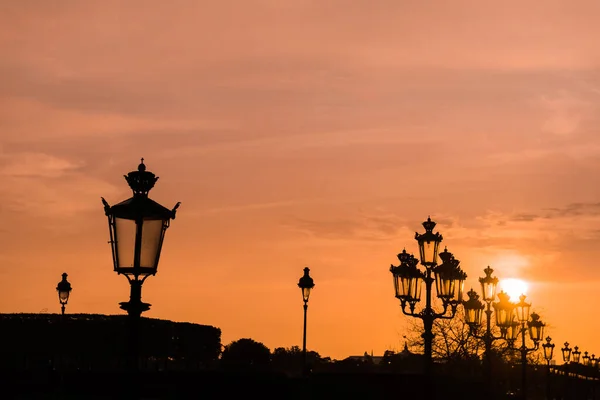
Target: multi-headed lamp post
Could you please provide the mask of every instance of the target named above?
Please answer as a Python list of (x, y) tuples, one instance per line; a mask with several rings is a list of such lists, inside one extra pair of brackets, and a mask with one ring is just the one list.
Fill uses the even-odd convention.
[(300, 279), (298, 285), (301, 288), (304, 305), (303, 304), (304, 312), (303, 337), (303, 347), (302, 351), (303, 361), (303, 374), (308, 374), (307, 357), (306, 343), (307, 329), (307, 315), (308, 303), (311, 291), (315, 287), (313, 279), (309, 275), (310, 270), (307, 266), (304, 269), (304, 275)]
[[(511, 303), (509, 297), (506, 293), (502, 292), (498, 294), (499, 301), (494, 303), (497, 319), (497, 325), (501, 327), (501, 331), (502, 337), (506, 339), (512, 348), (520, 333), (522, 341), (521, 345), (517, 350), (521, 353), (522, 375), (522, 395), (525, 400), (527, 397), (527, 354), (539, 349), (539, 343), (543, 335), (544, 325), (540, 319), (539, 315), (532, 312), (530, 320), (530, 310), (531, 304), (525, 302), (526, 295), (521, 295), (519, 303)], [(530, 338), (534, 343), (532, 348), (526, 346), (526, 333), (528, 330)]]
[(65, 315), (65, 307), (68, 302), (71, 290), (72, 290), (71, 284), (67, 280), (67, 273), (62, 273), (62, 280), (58, 284), (56, 289), (58, 294), (60, 305), (61, 303), (61, 315)]
[[(486, 277), (478, 278), (481, 286), (482, 299), (485, 303), (485, 305), (479, 300), (479, 296), (472, 288), (467, 294), (469, 299), (463, 303), (465, 311), (465, 321), (468, 325), (470, 329), (470, 333), (476, 338), (484, 340), (485, 346), (486, 379), (488, 389), (491, 390), (492, 374), (491, 349), (493, 341), (503, 338), (494, 336), (491, 327), (492, 313), (492, 303), (496, 297), (496, 291), (498, 283), (498, 278), (492, 275), (494, 270), (488, 266), (484, 271)], [(481, 311), (485, 309), (486, 318), (486, 330), (482, 335), (478, 333), (479, 328), (481, 325), (482, 315)]]
[[(447, 249), (439, 254), (443, 264), (437, 265), (439, 245), (443, 238), (439, 233), (433, 233), (436, 223), (429, 218), (423, 224), (426, 233), (416, 233), (415, 237), (419, 246), (421, 264), (426, 268), (424, 273), (417, 267), (419, 260), (404, 250), (398, 256), (400, 263), (399, 267), (392, 265), (390, 269), (394, 279), (395, 295), (401, 302), (401, 309), (404, 314), (412, 317), (419, 318), (423, 321), (424, 329), (422, 336), (424, 340), (425, 374), (428, 380), (431, 375), (433, 362), (432, 357), (433, 324), (436, 319), (450, 319), (455, 316), (458, 304), (461, 304), (466, 275), (459, 266), (459, 262)], [(441, 312), (437, 312), (433, 309), (432, 300), (432, 284), (436, 283), (437, 296), (442, 300), (443, 308)], [(425, 307), (419, 311), (414, 310), (421, 297), (421, 284), (424, 280), (425, 284)], [(409, 310), (405, 309), (408, 303)]]

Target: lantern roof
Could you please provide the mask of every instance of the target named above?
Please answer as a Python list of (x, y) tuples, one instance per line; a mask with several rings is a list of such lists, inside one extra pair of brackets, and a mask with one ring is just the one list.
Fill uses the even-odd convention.
[(314, 287), (314, 283), (313, 279), (309, 275), (310, 268), (306, 267), (304, 269), (304, 274), (300, 279), (298, 285), (301, 288), (305, 289), (312, 288)]
[(71, 284), (67, 281), (67, 273), (63, 273), (62, 275), (62, 279), (58, 284), (56, 289), (59, 291), (64, 292), (68, 292), (72, 290)]
[(131, 219), (142, 218), (147, 220), (174, 219), (176, 209), (170, 210), (153, 200), (145, 196), (135, 196), (134, 196), (110, 207), (107, 211), (107, 215), (112, 215), (118, 218)]
[(478, 281), (482, 284), (488, 284), (497, 285), (498, 283), (498, 278), (496, 277), (492, 277), (492, 273), (495, 271), (489, 266), (487, 266), (484, 270), (484, 272), (486, 276), (484, 277), (480, 277)]
[(149, 191), (153, 188), (156, 182), (159, 178), (153, 172), (147, 171), (144, 162), (144, 158), (141, 158), (141, 162), (138, 166), (137, 171), (132, 171), (124, 176), (126, 180), (133, 192), (137, 196), (141, 195), (143, 196), (147, 196)]
[(433, 233), (433, 229), (435, 228), (436, 224), (429, 216), (428, 219), (422, 223), (422, 224), (425, 229), (425, 233), (419, 234), (417, 231), (415, 234), (415, 239), (420, 242), (430, 242), (432, 241), (440, 243), (443, 239), (442, 235), (439, 232)]
[(472, 288), (467, 294), (469, 298), (468, 300), (463, 303), (465, 309), (482, 309), (484, 308), (484, 304), (479, 300), (479, 296)]

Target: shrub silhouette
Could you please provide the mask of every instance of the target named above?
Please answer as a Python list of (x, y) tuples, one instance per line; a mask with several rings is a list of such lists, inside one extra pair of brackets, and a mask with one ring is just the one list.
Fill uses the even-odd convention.
[(224, 366), (230, 368), (238, 368), (263, 370), (268, 367), (270, 362), (270, 349), (261, 343), (249, 338), (243, 338), (226, 345), (223, 351), (221, 361)]

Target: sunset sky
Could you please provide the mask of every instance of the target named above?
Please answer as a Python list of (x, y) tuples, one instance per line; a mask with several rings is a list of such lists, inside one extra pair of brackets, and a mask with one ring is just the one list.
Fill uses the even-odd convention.
[(222, 343), (248, 336), (272, 348), (302, 344), (302, 297), (296, 283), (308, 265), (316, 284), (309, 305), (308, 347), (333, 358), (401, 347), (409, 319), (401, 315), (389, 268), (403, 248), (416, 253), (415, 231), (422, 231), (421, 223), (429, 215), (468, 275), (467, 290), (490, 264), (499, 278), (521, 278), (530, 283), (528, 298), (544, 320), (558, 349), (565, 341), (599, 355), (597, 338), (600, 277), (600, 45), (600, 4), (597, 0), (421, 1), (381, 0), (96, 1), (0, 0), (0, 283), (0, 312), (60, 312), (55, 286), (66, 271), (74, 289), (66, 312), (119, 314), (118, 302), (129, 299), (127, 280), (113, 272), (107, 225), (100, 197), (114, 205), (132, 194), (122, 175), (136, 168), (141, 157), (160, 178), (150, 197), (170, 208), (182, 202), (165, 240), (158, 274), (145, 282), (142, 298), (153, 306), (144, 316), (213, 325), (222, 329)]

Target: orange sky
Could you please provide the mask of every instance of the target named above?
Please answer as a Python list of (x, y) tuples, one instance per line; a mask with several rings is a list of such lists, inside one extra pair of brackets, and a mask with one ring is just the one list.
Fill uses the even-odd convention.
[(309, 347), (334, 358), (400, 347), (407, 323), (394, 296), (389, 266), (403, 247), (416, 252), (414, 233), (429, 213), (437, 223), (445, 244), (461, 261), (471, 287), (489, 263), (499, 276), (528, 279), (533, 306), (549, 324), (549, 333), (560, 346), (565, 340), (591, 352), (600, 352), (595, 336), (600, 324), (596, 316), (600, 227), (600, 191), (596, 176), (600, 168), (600, 29), (599, 1), (400, 1), (396, 0), (116, 1), (4, 1), (0, 2), (0, 227), (0, 312), (60, 312), (54, 287), (66, 270), (74, 288), (68, 312), (119, 313), (118, 302), (128, 300), (128, 283), (112, 271), (107, 225), (99, 196), (113, 204), (131, 195), (122, 175), (136, 168), (141, 156), (160, 179), (150, 196), (168, 207), (183, 202), (165, 240), (158, 275), (145, 283), (142, 298), (153, 305), (146, 316), (214, 325), (223, 329), (223, 343), (247, 336), (273, 347), (301, 344), (302, 304), (297, 282), (307, 264), (316, 283), (309, 307)]

